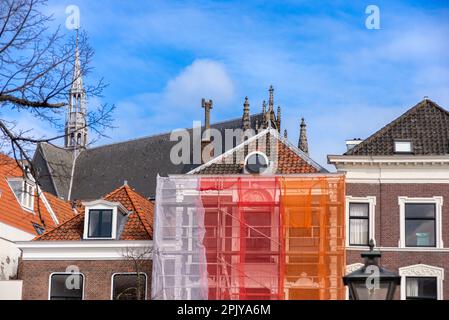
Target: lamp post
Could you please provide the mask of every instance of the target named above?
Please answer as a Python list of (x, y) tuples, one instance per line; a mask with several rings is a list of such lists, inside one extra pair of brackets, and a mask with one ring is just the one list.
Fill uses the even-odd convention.
[(369, 245), (370, 249), (369, 252), (364, 252), (360, 255), (364, 260), (364, 266), (357, 270), (343, 277), (343, 282), (349, 288), (350, 296), (353, 300), (392, 300), (396, 289), (396, 286), (400, 284), (400, 276), (379, 266), (379, 261), (381, 254), (379, 250), (374, 251), (374, 241), (370, 240)]

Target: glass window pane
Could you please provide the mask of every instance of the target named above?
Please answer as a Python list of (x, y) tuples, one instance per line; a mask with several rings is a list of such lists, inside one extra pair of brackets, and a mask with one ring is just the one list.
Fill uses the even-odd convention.
[(406, 246), (435, 246), (435, 220), (406, 220), (406, 226), (405, 224), (406, 234)]
[(412, 150), (412, 146), (410, 141), (395, 141), (395, 152), (411, 152)]
[(367, 203), (350, 203), (349, 206), (349, 213), (350, 217), (369, 217), (369, 204)]
[(349, 242), (350, 240), (350, 245), (367, 245), (369, 241), (369, 220), (367, 219), (355, 219), (351, 218), (350, 220), (349, 231), (350, 229), (349, 235), (350, 237)]
[(112, 210), (89, 210), (89, 222), (88, 237), (111, 237), (112, 233)]
[(406, 218), (435, 218), (435, 204), (405, 204), (405, 214)]
[(83, 280), (82, 275), (76, 274), (53, 274), (51, 277), (51, 283), (50, 300), (82, 300)]
[[(139, 278), (136, 274), (118, 274), (113, 276), (113, 300), (145, 300), (146, 279), (145, 274), (140, 274)], [(140, 288), (140, 290), (137, 289)], [(137, 298), (140, 297), (140, 299)]]
[(437, 277), (406, 277), (406, 299), (437, 299)]
[(100, 231), (100, 223), (99, 225), (100, 217), (100, 212), (97, 210), (90, 210), (89, 213), (89, 237), (97, 237)]
[(101, 226), (101, 232), (100, 236), (103, 237), (109, 237), (111, 236), (112, 228), (112, 211), (110, 210), (104, 210), (100, 213), (102, 213)]

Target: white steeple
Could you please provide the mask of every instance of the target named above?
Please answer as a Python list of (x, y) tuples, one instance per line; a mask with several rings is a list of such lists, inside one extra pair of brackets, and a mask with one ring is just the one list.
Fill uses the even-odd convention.
[(82, 72), (80, 61), (78, 43), (78, 30), (77, 28), (76, 39), (75, 60), (74, 67), (73, 80), (69, 94), (69, 102), (65, 128), (66, 137), (65, 138), (65, 147), (76, 149), (85, 147), (87, 143), (86, 113), (85, 101), (86, 95), (83, 87)]

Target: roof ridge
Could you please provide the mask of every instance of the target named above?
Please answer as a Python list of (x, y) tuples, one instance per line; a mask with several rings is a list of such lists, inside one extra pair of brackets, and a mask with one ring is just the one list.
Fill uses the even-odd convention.
[(449, 112), (431, 100), (426, 98), (422, 100), (402, 114), (385, 125), (380, 129), (373, 133), (360, 143), (344, 153), (342, 155), (354, 155), (354, 153), (370, 142), (376, 137), (386, 131), (401, 120), (417, 112), (421, 107), (425, 107), (430, 105), (436, 108), (445, 113), (449, 116)]
[[(161, 133), (157, 133), (145, 136), (130, 139), (116, 142), (113, 142), (106, 144), (85, 149), (85, 151), (87, 151), (99, 149), (105, 147), (121, 144), (151, 138), (155, 138), (155, 137), (167, 135), (176, 130), (183, 129), (189, 130), (193, 128), (188, 127), (190, 128), (179, 128), (168, 131), (166, 131)], [(239, 120), (241, 120), (241, 117), (238, 117), (230, 119), (212, 123), (211, 126), (222, 124), (227, 122), (231, 122)], [(258, 116), (262, 114), (263, 113), (255, 113), (257, 114), (250, 115), (250, 118)]]
[[(132, 206), (133, 206), (138, 217), (144, 227), (145, 230), (151, 238), (151, 231), (147, 229), (146, 223), (143, 220), (141, 216), (140, 208), (139, 206), (139, 211), (135, 203), (135, 199), (133, 199), (133, 197), (132, 193), (134, 193), (138, 194), (138, 193), (127, 185), (125, 185), (121, 187), (123, 187), (127, 195), (131, 202)], [(147, 201), (149, 201), (144, 198), (143, 199)]]

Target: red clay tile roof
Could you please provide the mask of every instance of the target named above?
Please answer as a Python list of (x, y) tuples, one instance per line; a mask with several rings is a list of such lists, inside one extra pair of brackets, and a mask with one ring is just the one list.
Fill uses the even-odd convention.
[(274, 134), (267, 131), (267, 135), (263, 135), (247, 144), (247, 148), (241, 144), (234, 148), (233, 152), (225, 155), (220, 159), (215, 159), (196, 170), (190, 173), (199, 174), (242, 174), (244, 165), (243, 161), (246, 155), (255, 150), (265, 152), (270, 149), (264, 143), (260, 143), (261, 139), (269, 135), (269, 139), (265, 139), (266, 143), (277, 143), (277, 149), (276, 174), (292, 174), (315, 173), (325, 170), (320, 167), (298, 149), (291, 145), (285, 139), (281, 137), (276, 133)]
[[(56, 224), (41, 198), (34, 196), (34, 211), (32, 212), (23, 208), (20, 204), (8, 183), (8, 179), (13, 178), (23, 178), (23, 174), (22, 170), (15, 160), (4, 154), (0, 154), (0, 206), (1, 210), (0, 215), (0, 222), (4, 223), (13, 227), (34, 235), (38, 235), (32, 223), (39, 225), (47, 230), (54, 228)], [(46, 193), (46, 197), (59, 223), (62, 223), (70, 217), (71, 213), (70, 205), (66, 202), (60, 199), (53, 197), (50, 198)]]
[[(113, 202), (120, 202), (125, 208), (131, 212), (127, 219), (126, 223), (120, 235), (120, 240), (151, 240), (153, 235), (153, 204), (128, 186), (124, 185), (108, 194), (103, 199)], [(41, 241), (79, 241), (83, 239), (84, 219), (84, 211), (79, 211), (79, 214), (67, 221), (63, 224), (44, 234), (34, 239)]]

